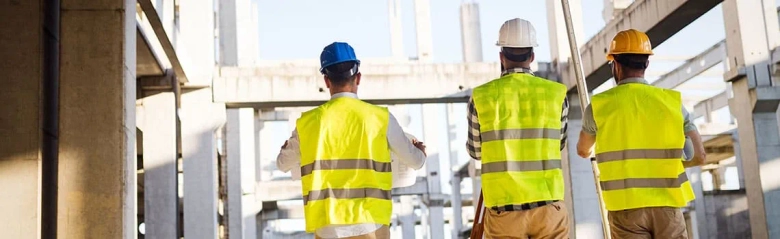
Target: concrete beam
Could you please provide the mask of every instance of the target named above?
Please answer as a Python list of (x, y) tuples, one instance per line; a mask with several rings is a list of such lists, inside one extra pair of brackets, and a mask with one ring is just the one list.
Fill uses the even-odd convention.
[[(165, 26), (162, 21), (160, 16), (151, 1), (152, 0), (137, 0), (138, 6), (139, 4), (145, 16), (139, 24), (146, 29), (150, 28), (154, 34), (146, 35), (152, 41), (156, 40), (155, 44), (159, 44), (162, 48), (164, 54), (158, 54), (158, 56), (164, 56), (171, 66), (180, 82), (188, 82), (188, 78), (182, 65), (169, 35), (166, 31)], [(170, 9), (171, 13), (174, 9)]]
[[(618, 31), (633, 28), (647, 33), (654, 47), (660, 45), (683, 28), (723, 1), (724, 0), (636, 0), (624, 11), (620, 18), (614, 19), (610, 22), (581, 48), (583, 67), (589, 91), (593, 90), (612, 77), (605, 56), (612, 39)], [(576, 88), (576, 78), (567, 78), (563, 81), (571, 90)], [(568, 67), (567, 71), (573, 72), (574, 68), (573, 64)], [(569, 75), (568, 72), (562, 72), (562, 75)]]
[(652, 84), (655, 86), (668, 89), (673, 89), (691, 79), (706, 71), (712, 67), (720, 63), (725, 59), (726, 55), (725, 40), (714, 45), (698, 55), (688, 59), (685, 63), (673, 70), (662, 76)]
[(712, 97), (702, 101), (698, 103), (694, 106), (694, 111), (691, 118), (695, 119), (699, 117), (706, 117), (708, 122), (711, 122), (711, 116), (709, 115), (711, 112), (724, 107), (727, 107), (729, 103), (729, 99), (728, 92), (725, 91)]

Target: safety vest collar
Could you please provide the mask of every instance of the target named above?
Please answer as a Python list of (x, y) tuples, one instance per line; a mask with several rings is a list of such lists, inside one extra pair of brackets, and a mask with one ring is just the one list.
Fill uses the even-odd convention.
[(533, 76), (534, 75), (532, 70), (529, 68), (513, 68), (509, 69), (503, 70), (501, 75), (503, 78), (503, 76), (514, 73), (520, 73), (529, 74)]

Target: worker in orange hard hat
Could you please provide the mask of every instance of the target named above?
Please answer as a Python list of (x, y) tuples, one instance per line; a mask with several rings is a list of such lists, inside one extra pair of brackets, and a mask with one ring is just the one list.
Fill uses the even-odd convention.
[[(583, 117), (583, 124), (577, 147), (579, 156), (589, 158), (594, 144), (596, 158), (600, 172), (600, 180), (613, 238), (687, 238), (685, 221), (680, 208), (685, 206), (696, 197), (685, 172), (685, 168), (703, 164), (706, 157), (700, 136), (687, 110), (683, 106), (680, 92), (652, 86), (644, 79), (645, 71), (649, 64), (649, 56), (653, 54), (651, 42), (646, 34), (638, 30), (630, 29), (618, 33), (612, 41), (607, 55), (617, 86), (594, 96)], [(692, 156), (683, 154), (686, 137), (690, 137), (694, 152)]]
[(567, 88), (563, 84), (535, 76), (529, 66), (534, 60), (534, 49), (537, 45), (535, 29), (529, 21), (516, 18), (506, 21), (500, 28), (497, 46), (501, 47), (500, 58), (502, 69), (501, 77), (474, 88), (468, 108), (470, 126), (467, 148), (472, 158), (481, 161), (481, 174), (483, 201), (486, 208), (484, 224), (484, 238), (569, 238), (569, 220), (564, 198), (564, 183), (561, 165), (561, 150), (565, 147), (568, 104), (566, 96)]

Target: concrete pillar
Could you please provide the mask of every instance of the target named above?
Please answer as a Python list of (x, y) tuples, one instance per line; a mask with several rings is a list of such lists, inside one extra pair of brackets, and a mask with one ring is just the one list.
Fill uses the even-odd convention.
[(460, 7), (460, 16), (461, 34), (463, 54), (463, 62), (482, 62), (483, 60), (480, 19), (479, 10), (479, 4), (476, 2), (463, 2)]
[(582, 115), (580, 109), (580, 103), (577, 94), (569, 94), (568, 98), (570, 103), (567, 134), (568, 139), (566, 152), (563, 161), (568, 163), (569, 184), (566, 185), (567, 193), (571, 194), (572, 199), (567, 205), (574, 213), (569, 215), (573, 220), (574, 225), (570, 231), (575, 234), (571, 238), (604, 238), (600, 211), (598, 197), (595, 186), (595, 181), (591, 164), (589, 159), (585, 159), (578, 156), (576, 146), (582, 126)]
[(92, 1), (62, 0), (61, 5), (60, 58), (60, 142), (59, 149), (58, 238), (133, 238), (137, 236), (136, 145), (136, 118), (135, 114), (136, 100), (136, 0), (112, 1)]
[(194, 238), (207, 238), (212, 239), (217, 237), (217, 154), (216, 131), (224, 122), (226, 115), (224, 105), (211, 103), (211, 89), (206, 88), (183, 94), (180, 112), (182, 137), (182, 150), (184, 181), (184, 237), (189, 239)]
[(256, 64), (258, 57), (258, 43), (257, 6), (257, 0), (224, 0), (219, 2), (219, 33), (220, 57), (219, 62), (221, 66), (250, 66)]
[(461, 181), (461, 177), (457, 175), (453, 175), (451, 180), (452, 188), (452, 198), (451, 202), (452, 214), (452, 220), (450, 223), (452, 226), (452, 238), (457, 239), (463, 227), (462, 199), (460, 189)]
[(389, 23), (391, 42), (391, 51), (393, 57), (406, 60), (406, 55), (404, 47), (403, 36), (403, 24), (401, 12), (401, 0), (388, 0), (388, 11)]
[(143, 133), (142, 148), (143, 161), (144, 177), (144, 210), (145, 236), (151, 238), (176, 238), (178, 230), (178, 201), (177, 158), (176, 99), (173, 92), (162, 92), (145, 97), (139, 101), (137, 120), (138, 126)]
[(41, 123), (43, 106), (41, 100), (43, 96), (42, 87), (43, 73), (42, 58), (44, 33), (42, 29), (43, 14), (41, 1), (21, 1), (11, 2), (5, 1), (0, 4), (0, 21), (3, 25), (0, 29), (0, 71), (3, 75), (3, 89), (0, 97), (0, 134), (0, 158), (0, 217), (0, 232), (7, 238), (38, 238), (40, 233), (41, 209), (38, 201), (42, 196), (39, 190), (39, 181), (41, 177), (41, 155), (43, 132)]
[(258, 176), (261, 178), (257, 181), (270, 181), (272, 178), (272, 173), (276, 166), (276, 156), (278, 152), (279, 148), (277, 147), (272, 147), (271, 142), (273, 138), (273, 133), (267, 126), (269, 125), (268, 121), (259, 120), (258, 137), (258, 142), (255, 144), (258, 145), (257, 157), (260, 171), (258, 172)]
[(215, 12), (213, 0), (201, 0), (197, 1), (178, 1), (178, 27), (179, 31), (177, 35), (176, 44), (176, 50), (183, 67), (186, 72), (191, 85), (211, 85), (211, 80), (213, 75), (215, 64), (215, 31), (214, 18)]
[[(571, 53), (565, 22), (562, 5), (560, 0), (547, 0), (547, 12), (549, 35), (549, 44), (554, 68), (565, 78), (571, 78), (570, 80), (574, 81), (574, 72), (565, 72)], [(581, 0), (570, 0), (569, 2), (574, 29), (578, 40), (577, 45), (581, 47), (585, 43), (587, 39), (584, 35), (582, 16)], [(538, 29), (542, 26), (534, 25)]]
[(431, 21), (430, 0), (414, 0), (415, 16), (415, 20), (417, 43), (418, 60), (421, 62), (428, 62), (432, 61), (433, 55), (433, 44), (431, 26)]
[(228, 225), (228, 235), (232, 238), (257, 238), (256, 221), (256, 215), (258, 211), (255, 205), (255, 153), (254, 130), (255, 114), (254, 109), (248, 108), (232, 109), (227, 110), (227, 166), (228, 170), (227, 179), (228, 183), (227, 187), (228, 195), (227, 209)]
[(439, 239), (443, 238), (444, 229), (443, 206), (445, 198), (441, 190), (441, 168), (438, 162), (442, 159), (440, 156), (441, 149), (449, 150), (448, 143), (440, 142), (437, 135), (441, 133), (442, 119), (439, 110), (442, 106), (438, 104), (423, 104), (422, 108), (424, 142), (427, 146), (426, 150), (427, 156), (426, 165), (428, 189), (429, 194), (424, 196), (424, 200), (429, 210), (431, 239)]
[(411, 238), (415, 238), (415, 231), (416, 217), (414, 213), (413, 196), (406, 195), (408, 196), (400, 196), (400, 200), (401, 208), (399, 215), (399, 221), (401, 221), (402, 233), (404, 239)]
[(701, 177), (701, 167), (686, 168), (686, 173), (687, 173), (696, 197), (693, 203), (693, 212), (690, 213), (691, 223), (692, 224), (690, 234), (692, 234), (694, 238), (709, 238), (709, 232), (707, 229), (708, 221), (709, 221), (706, 215), (706, 208), (703, 190), (703, 183)]
[[(728, 59), (727, 63), (730, 71), (725, 74), (725, 80), (732, 82), (734, 96), (729, 103), (732, 114), (736, 116), (739, 123), (738, 129), (742, 163), (749, 211), (752, 238), (780, 238), (780, 204), (774, 203), (780, 201), (780, 176), (776, 173), (780, 168), (778, 161), (780, 157), (780, 132), (778, 124), (778, 103), (780, 103), (780, 87), (774, 86), (768, 65), (771, 61), (771, 51), (780, 44), (780, 36), (775, 5), (772, 0), (750, 1), (725, 0), (723, 4), (723, 9)], [(737, 72), (747, 72), (742, 75)]]

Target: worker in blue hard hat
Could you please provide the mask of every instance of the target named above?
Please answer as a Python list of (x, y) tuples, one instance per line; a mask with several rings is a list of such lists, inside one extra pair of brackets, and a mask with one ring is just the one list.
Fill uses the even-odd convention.
[(321, 71), (332, 98), (319, 107), (303, 113), (296, 123), (296, 128), (283, 146), (277, 159), (277, 167), (286, 173), (300, 164), (306, 227), (306, 232), (315, 233), (315, 238), (390, 238), (389, 231), (392, 209), (391, 190), (392, 186), (391, 161), (391, 152), (398, 156), (403, 163), (415, 169), (420, 169), (424, 164), (426, 156), (424, 143), (408, 139), (395, 117), (384, 107), (375, 106), (358, 99), (356, 93), (361, 80), (360, 63), (352, 47), (346, 43), (334, 42), (324, 48), (320, 56)]

